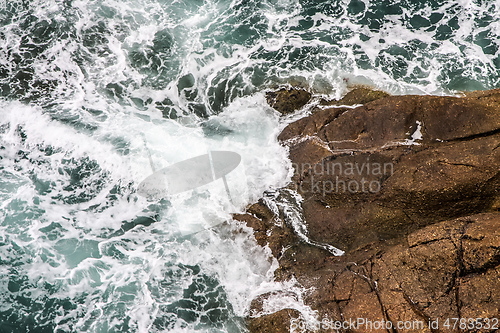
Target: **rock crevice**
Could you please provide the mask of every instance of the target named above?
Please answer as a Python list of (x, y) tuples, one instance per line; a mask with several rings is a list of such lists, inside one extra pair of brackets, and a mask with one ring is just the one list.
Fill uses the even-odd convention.
[[(426, 325), (414, 330), (387, 328), (378, 331), (391, 332), (405, 331), (426, 332), (447, 331), (442, 327), (435, 328), (428, 325), (431, 320), (451, 318), (499, 318), (500, 312), (500, 166), (500, 89), (488, 91), (469, 93), (462, 97), (416, 96), (391, 96), (359, 90), (340, 101), (325, 102), (309, 116), (288, 125), (277, 138), (288, 146), (295, 174), (285, 191), (295, 191), (303, 197), (301, 207), (309, 241), (305, 243), (296, 230), (273, 213), (262, 200), (248, 208), (248, 213), (234, 216), (254, 229), (257, 243), (270, 248), (280, 265), (274, 274), (277, 280), (295, 279), (305, 287), (314, 290), (304, 300), (320, 317), (343, 321), (358, 318), (396, 322), (420, 321)], [(300, 313), (289, 310), (248, 320), (251, 332), (260, 332), (272, 322), (273, 332), (289, 332), (291, 318), (299, 318)], [(345, 256), (335, 256), (316, 244), (329, 244), (346, 251)], [(365, 104), (352, 108), (332, 107), (332, 105), (348, 105)], [(279, 102), (275, 93), (273, 103)]]

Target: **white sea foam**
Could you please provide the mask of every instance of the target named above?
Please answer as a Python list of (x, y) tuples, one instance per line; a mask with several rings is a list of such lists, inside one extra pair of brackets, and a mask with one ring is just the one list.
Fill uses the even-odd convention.
[[(131, 113), (108, 114), (108, 120), (91, 136), (79, 133), (72, 128), (51, 119), (38, 108), (25, 106), (18, 103), (3, 103), (2, 124), (7, 123), (11, 126), (1, 137), (6, 149), (3, 166), (22, 179), (28, 170), (15, 170), (16, 166), (24, 166), (41, 181), (52, 183), (49, 195), (39, 195), (27, 181), (2, 204), (7, 215), (11, 212), (8, 204), (22, 199), (29, 208), (36, 197), (41, 215), (19, 228), (26, 228), (26, 239), (12, 231), (8, 233), (11, 241), (23, 246), (31, 252), (33, 260), (24, 266), (30, 281), (61, 282), (58, 298), (76, 298), (87, 292), (86, 311), (81, 308), (58, 319), (62, 321), (70, 316), (79, 317), (76, 327), (92, 327), (96, 330), (107, 322), (118, 320), (116, 309), (112, 310), (113, 299), (117, 302), (128, 294), (132, 297), (129, 309), (125, 311), (139, 332), (148, 332), (161, 304), (169, 300), (160, 300), (147, 287), (153, 275), (156, 283), (161, 283), (161, 272), (176, 262), (200, 266), (205, 274), (216, 276), (225, 291), (236, 315), (243, 316), (248, 312), (250, 301), (261, 292), (280, 289), (279, 285), (272, 282), (272, 273), (277, 266), (268, 252), (256, 245), (247, 227), (235, 234), (232, 226), (225, 236), (205, 229), (226, 221), (231, 224), (230, 212), (242, 212), (247, 203), (258, 199), (262, 192), (270, 186), (285, 186), (288, 174), (286, 152), (274, 139), (278, 126), (278, 117), (271, 109), (261, 107), (265, 98), (261, 95), (238, 100), (223, 113), (211, 119), (231, 131), (227, 137), (207, 136), (197, 127), (187, 128), (167, 119), (154, 126)], [(96, 211), (91, 207), (101, 205), (108, 200), (107, 195), (115, 185), (131, 183), (134, 187), (151, 172), (145, 149), (150, 150), (158, 167), (204, 153), (211, 149), (220, 149), (238, 152), (242, 157), (242, 166), (227, 176), (236, 207), (229, 203), (222, 184), (210, 184), (197, 190), (170, 198), (171, 205), (159, 221), (148, 227), (136, 228), (120, 236), (108, 238), (110, 231), (121, 229), (122, 222), (139, 216), (149, 203), (132, 192), (114, 201), (112, 205)], [(75, 204), (55, 203), (53, 198), (64, 194), (69, 177), (57, 171), (64, 167), (64, 160), (85, 158), (96, 161), (107, 184), (91, 200)], [(130, 154), (123, 156), (118, 154), (106, 139), (110, 134), (129, 142)], [(55, 221), (62, 226), (62, 237), (51, 242), (41, 230)], [(46, 163), (39, 166), (28, 161), (14, 162), (18, 149), (31, 149), (30, 157)], [(181, 291), (191, 284), (191, 277), (169, 290), (171, 301), (182, 298)], [(172, 239), (176, 230), (188, 235), (190, 231), (202, 231), (194, 239), (180, 243)], [(45, 157), (36, 147), (50, 147), (58, 153)], [(111, 246), (124, 257), (118, 258), (108, 255)], [(27, 138), (23, 143), (17, 131), (20, 127)], [(139, 133), (145, 133), (147, 148), (142, 143)], [(100, 313), (97, 319), (92, 315), (95, 311)], [(91, 182), (90, 189), (97, 190)], [(47, 259), (42, 253), (50, 254)]]

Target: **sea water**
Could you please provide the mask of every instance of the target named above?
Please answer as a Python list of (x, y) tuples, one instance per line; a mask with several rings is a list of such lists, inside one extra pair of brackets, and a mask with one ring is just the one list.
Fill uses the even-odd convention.
[[(250, 229), (230, 218), (264, 195), (288, 184), (292, 173), (286, 150), (275, 138), (291, 118), (282, 118), (266, 104), (264, 92), (286, 84), (307, 87), (317, 97), (339, 98), (352, 85), (367, 85), (395, 94), (427, 94), (452, 95), (467, 90), (496, 88), (500, 81), (500, 5), (498, 1), (240, 0), (44, 0), (22, 1), (0, 0), (0, 332), (246, 332), (244, 318), (250, 314), (250, 302), (258, 295), (271, 292), (277, 295), (266, 302), (262, 314), (293, 307), (312, 319), (316, 314), (302, 302), (303, 288), (294, 281), (283, 283), (272, 282), (277, 263), (268, 249), (257, 246)], [(137, 194), (138, 185), (155, 171), (213, 150), (232, 151), (242, 156), (241, 164), (226, 177), (229, 194), (221, 180), (179, 194), (151, 199)]]

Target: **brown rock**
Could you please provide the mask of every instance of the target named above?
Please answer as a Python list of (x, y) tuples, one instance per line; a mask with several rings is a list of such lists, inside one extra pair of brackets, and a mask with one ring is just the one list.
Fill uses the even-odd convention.
[(458, 289), (458, 298), (460, 301), (460, 314), (462, 318), (499, 318), (500, 312), (500, 302), (498, 301), (500, 297), (500, 268), (498, 267), (477, 274), (464, 277), (460, 279), (461, 283)]
[(283, 249), (290, 244), (297, 242), (297, 237), (289, 227), (281, 221), (276, 221), (276, 218), (271, 210), (264, 204), (263, 200), (259, 200), (256, 204), (251, 205), (247, 210), (247, 214), (234, 214), (233, 219), (244, 222), (250, 227), (254, 229), (255, 233), (254, 234), (258, 244), (262, 246), (268, 246), (271, 250), (273, 255), (278, 258), (283, 254)]
[(291, 320), (300, 318), (300, 312), (296, 310), (290, 309), (285, 309), (263, 317), (250, 318), (248, 321), (248, 328), (250, 332), (254, 332), (285, 333), (290, 331)]
[(328, 124), (348, 109), (342, 108), (336, 108), (330, 109), (316, 111), (312, 115), (308, 117), (302, 118), (288, 125), (277, 138), (283, 142), (287, 140), (292, 139), (299, 136), (304, 137), (316, 135), (326, 124)]
[(295, 88), (291, 88), (287, 89), (283, 88), (277, 91), (271, 91), (266, 94), (266, 99), (269, 105), (279, 112), (283, 114), (287, 114), (292, 113), (306, 105), (309, 101), (311, 97), (310, 93), (302, 89)]
[[(396, 237), (437, 221), (494, 209), (500, 195), (500, 103), (500, 90), (464, 98), (427, 96), (396, 96), (383, 98), (352, 110), (323, 110), (287, 126), (280, 137), (290, 148), (290, 158), (296, 172), (293, 186), (304, 198), (304, 214), (313, 239), (346, 249), (365, 244), (375, 240)], [(419, 125), (423, 139), (410, 141), (416, 130)]]
[(364, 104), (386, 97), (390, 96), (388, 93), (381, 91), (374, 90), (370, 88), (364, 87), (357, 87), (350, 91), (341, 99), (337, 101), (322, 101), (322, 105), (349, 105)]
[[(490, 91), (467, 93), (463, 98), (430, 96), (384, 96), (355, 109), (333, 108), (318, 110), (286, 127), (278, 138), (289, 147), (295, 174), (288, 188), (296, 189), (303, 198), (300, 215), (307, 227), (308, 244), (303, 242), (282, 211), (276, 217), (263, 201), (249, 208), (249, 215), (239, 216), (256, 230), (257, 241), (270, 247), (281, 265), (274, 275), (277, 280), (293, 279), (310, 291), (303, 301), (318, 312), (318, 318), (341, 321), (360, 318), (373, 322), (407, 323), (408, 327), (392, 330), (398, 332), (460, 332), (460, 327), (448, 330), (443, 326), (447, 318), (500, 318), (500, 89)], [(250, 326), (258, 320), (260, 326), (251, 326), (251, 332), (265, 331), (264, 322), (285, 322), (289, 313), (284, 310), (278, 315), (265, 315), (250, 319)], [(347, 250), (344, 256), (336, 257), (321, 247), (324, 242)], [(360, 99), (353, 94), (341, 103), (357, 103)], [(428, 322), (439, 320), (439, 329), (430, 328)], [(364, 326), (356, 330), (362, 332), (377, 332)], [(465, 329), (461, 331), (488, 331)]]
[[(420, 124), (424, 143), (469, 139), (479, 136), (489, 134), (500, 131), (499, 103), (497, 104), (500, 93), (500, 88), (490, 95), (481, 98), (475, 97), (460, 98), (454, 97), (426, 96), (393, 96), (377, 100), (348, 112), (343, 113), (322, 128), (324, 129), (317, 134), (323, 141), (332, 142), (331, 147), (336, 148), (336, 142), (343, 142), (351, 140), (349, 148), (354, 149), (363, 149), (379, 147), (409, 140)], [(334, 109), (330, 112), (334, 113), (338, 111)]]
[[(362, 332), (381, 332), (386, 330), (368, 329), (369, 322), (391, 322), (393, 326), (407, 324), (407, 329), (397, 329), (398, 332), (431, 332), (427, 322), (439, 320), (441, 331), (459, 332), (459, 330), (445, 330), (443, 326), (447, 318), (497, 318), (500, 314), (500, 261), (497, 254), (500, 244), (500, 212), (476, 215), (438, 223), (422, 228), (396, 243), (380, 242), (363, 249), (351, 252), (342, 257), (332, 257), (325, 251), (312, 251), (297, 248), (302, 254), (293, 251), (280, 259), (283, 276), (293, 276), (305, 287), (314, 290), (306, 298), (306, 303), (319, 312), (317, 317), (343, 321), (363, 319), (367, 323), (355, 330)], [(474, 239), (473, 249), (488, 249), (485, 256), (475, 266), (468, 264), (471, 251), (467, 241)], [(265, 315), (258, 318), (260, 324), (269, 318)], [(261, 332), (255, 328), (250, 332)], [(268, 317), (275, 323), (274, 317)]]

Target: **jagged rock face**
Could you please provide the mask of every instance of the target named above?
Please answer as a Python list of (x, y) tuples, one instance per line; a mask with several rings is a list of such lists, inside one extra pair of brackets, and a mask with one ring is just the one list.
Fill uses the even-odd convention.
[[(429, 321), (439, 321), (441, 331), (447, 318), (497, 318), (500, 314), (500, 212), (492, 212), (440, 222), (423, 228), (392, 242), (374, 243), (340, 257), (333, 257), (326, 251), (295, 241), (292, 246), (279, 256), (280, 267), (275, 274), (277, 280), (287, 280), (293, 277), (303, 286), (313, 291), (304, 300), (312, 309), (318, 311), (319, 318), (328, 318), (327, 322), (364, 319), (374, 322), (391, 321), (395, 326), (399, 322), (418, 322), (424, 325), (418, 329), (398, 331), (432, 332), (427, 325)], [(271, 332), (289, 332), (292, 319), (297, 323), (303, 320), (298, 312), (288, 309), (273, 314), (248, 318), (250, 332), (265, 332), (272, 327)], [(252, 303), (253, 309), (260, 309), (270, 296), (264, 295)], [(369, 330), (362, 327), (356, 331), (383, 332), (388, 330)], [(458, 329), (443, 331), (458, 332)], [(281, 229), (282, 234), (290, 231)]]
[(381, 91), (373, 90), (369, 88), (363, 87), (357, 87), (347, 93), (344, 97), (339, 100), (328, 101), (324, 100), (320, 101), (322, 105), (348, 105), (365, 104), (376, 100), (382, 98), (390, 96), (388, 93)]
[[(329, 284), (325, 283), (323, 294), (328, 291), (332, 296), (332, 302), (338, 305), (338, 311), (344, 318), (371, 317), (374, 321), (389, 320), (395, 323), (399, 321), (424, 321), (424, 329), (415, 331), (431, 331), (426, 327), (429, 320), (439, 319), (442, 325), (447, 318), (496, 318), (500, 312), (500, 213), (489, 213), (439, 223), (422, 229), (411, 234), (400, 244), (387, 248), (381, 253), (370, 256), (354, 265), (346, 263), (345, 268), (330, 275)], [(318, 300), (324, 301), (324, 297), (318, 294), (310, 299), (310, 304), (317, 304)], [(477, 257), (473, 254), (482, 253)]]
[[(290, 158), (296, 171), (289, 186), (303, 196), (302, 209), (311, 240), (330, 244), (347, 251), (343, 257), (335, 257), (323, 249), (303, 243), (290, 227), (271, 212), (262, 200), (249, 208), (250, 214), (235, 216), (254, 228), (259, 244), (269, 246), (281, 265), (274, 275), (277, 280), (295, 279), (305, 287), (314, 290), (305, 300), (320, 316), (335, 320), (363, 318), (374, 321), (420, 321), (426, 325), (412, 331), (425, 332), (438, 331), (428, 326), (429, 321), (439, 320), (441, 331), (446, 318), (499, 318), (500, 312), (500, 89), (469, 93), (463, 98), (428, 96), (393, 96), (375, 95), (379, 98), (355, 109), (327, 106), (291, 124), (280, 134), (279, 139), (290, 148)], [(274, 332), (289, 332), (292, 317), (298, 313), (283, 310), (272, 317)], [(251, 332), (259, 332), (269, 324), (269, 315), (249, 319)], [(354, 94), (352, 105), (364, 99)], [(328, 104), (348, 105), (339, 101)], [(265, 302), (264, 296), (254, 304)]]
[(271, 91), (266, 94), (266, 99), (269, 105), (282, 114), (287, 114), (292, 113), (297, 110), (301, 108), (307, 104), (311, 98), (311, 94), (305, 90), (297, 88), (289, 88), (287, 89), (283, 88), (277, 91)]
[(294, 186), (305, 199), (303, 207), (312, 238), (349, 250), (375, 240), (393, 238), (437, 221), (487, 211), (499, 197), (500, 174), (500, 89), (462, 98), (429, 96), (394, 96), (382, 98), (355, 109), (324, 109), (289, 125), (278, 138), (290, 148), (290, 158), (295, 168)]

